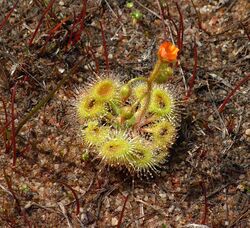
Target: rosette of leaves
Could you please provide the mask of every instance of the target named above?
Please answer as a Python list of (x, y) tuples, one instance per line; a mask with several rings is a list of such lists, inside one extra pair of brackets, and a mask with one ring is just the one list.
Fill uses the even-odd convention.
[(162, 165), (169, 152), (170, 147), (176, 140), (179, 115), (178, 108), (178, 102), (176, 96), (168, 86), (159, 85), (165, 82), (173, 73), (166, 56), (170, 59), (172, 64), (176, 55), (177, 51), (173, 46), (165, 45), (172, 53), (167, 55), (162, 49), (158, 54), (158, 60), (149, 78), (141, 77), (135, 78), (127, 82), (120, 82), (116, 76), (107, 76), (99, 77), (85, 86), (85, 90), (77, 102), (77, 115), (81, 123), (82, 137), (84, 143), (91, 153), (105, 165), (128, 170), (131, 174), (146, 175), (156, 172)]

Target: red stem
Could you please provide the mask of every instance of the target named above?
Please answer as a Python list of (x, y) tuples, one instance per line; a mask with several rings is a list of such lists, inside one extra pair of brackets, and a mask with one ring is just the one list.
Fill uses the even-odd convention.
[(36, 28), (34, 33), (33, 34), (32, 38), (30, 39), (29, 46), (31, 46), (36, 35), (42, 23), (42, 22), (44, 19), (49, 10), (51, 9), (53, 5), (56, 0), (51, 0), (48, 5), (43, 14), (40, 20), (39, 21), (39, 22)]
[[(6, 122), (4, 126), (0, 131), (0, 135), (3, 135), (6, 130), (7, 127), (11, 124), (12, 120), (8, 121), (7, 124)], [(16, 119), (16, 117), (13, 118)]]
[(94, 59), (94, 60), (96, 67), (96, 72), (98, 75), (100, 71), (99, 70), (99, 64), (97, 59), (95, 55), (92, 47), (86, 47), (87, 51), (90, 52), (90, 53)]
[[(75, 16), (75, 20), (71, 30), (67, 47), (71, 46), (69, 45), (71, 44), (75, 45), (80, 39), (82, 33), (84, 29), (84, 22), (86, 14), (87, 4), (87, 0), (83, 0), (83, 4), (82, 9), (80, 15), (76, 18)], [(75, 29), (80, 22), (80, 29), (74, 32)]]
[[(44, 0), (43, 0), (43, 4), (41, 1), (42, 0), (34, 0), (35, 4), (40, 8), (43, 9), (44, 7), (45, 5), (46, 7), (46, 4)], [(48, 15), (56, 21), (58, 21), (58, 19), (55, 13), (51, 11), (47, 13), (49, 14)]]
[(75, 190), (70, 186), (67, 184), (63, 182), (58, 182), (60, 183), (69, 189), (70, 189), (70, 190), (72, 193), (75, 199), (76, 205), (76, 214), (77, 216), (80, 212), (80, 203), (77, 195)]
[(186, 95), (185, 100), (187, 101), (191, 95), (192, 90), (195, 83), (196, 76), (197, 70), (198, 57), (198, 53), (197, 48), (196, 41), (194, 41), (194, 63), (192, 76), (189, 83), (189, 88)]
[(175, 22), (172, 18), (170, 13), (168, 5), (167, 6), (167, 18), (171, 23), (172, 21), (172, 23), (174, 27), (176, 32), (178, 32), (178, 30), (177, 26)]
[(90, 40), (91, 40), (89, 32), (86, 30), (86, 33), (88, 37), (90, 46), (88, 47), (87, 45), (86, 48), (87, 52), (91, 52), (90, 53), (94, 59), (94, 60), (96, 67), (96, 73), (99, 74), (100, 70), (99, 71), (100, 67), (99, 69), (99, 63), (95, 55), (95, 52), (93, 48), (92, 44)]
[(100, 25), (102, 37), (103, 46), (104, 50), (104, 54), (106, 66), (106, 69), (109, 73), (110, 68), (109, 65), (108, 54), (106, 41), (103, 27), (101, 20), (100, 23), (99, 21)]
[(4, 178), (6, 182), (8, 190), (10, 191), (15, 201), (20, 214), (23, 216), (24, 220), (24, 221), (29, 228), (33, 227), (32, 226), (32, 225), (28, 219), (28, 217), (26, 211), (22, 209), (20, 202), (20, 201), (17, 197), (12, 187), (12, 182), (10, 178), (11, 177), (7, 175), (5, 170), (3, 170), (4, 176)]
[(184, 26), (183, 15), (180, 8), (178, 3), (176, 1), (176, 5), (179, 15), (179, 26), (177, 36), (178, 36), (177, 39), (177, 45), (179, 49), (179, 53), (180, 55), (183, 46), (183, 42), (184, 30)]
[(74, 22), (72, 28), (70, 32), (70, 35), (68, 32), (67, 35), (68, 37), (68, 33), (69, 34), (69, 38), (67, 47), (69, 47), (72, 42), (72, 38), (73, 36), (74, 30), (78, 22), (78, 21), (75, 15), (75, 11), (73, 12), (74, 14)]
[(13, 88), (12, 90), (11, 99), (11, 131), (12, 135), (11, 137), (11, 141), (13, 152), (13, 162), (12, 164), (15, 168), (16, 162), (16, 142), (15, 125), (15, 115), (14, 110), (15, 112), (14, 106), (15, 102), (16, 90), (17, 83), (16, 83)]
[(28, 150), (30, 150), (30, 145), (29, 144), (25, 146), (21, 152), (20, 150), (20, 154), (24, 154), (27, 153)]
[(198, 11), (193, 1), (194, 0), (191, 0), (192, 5), (195, 11), (198, 21), (198, 26), (200, 30), (203, 30), (202, 25), (200, 12)]
[(82, 32), (84, 29), (84, 22), (86, 15), (87, 4), (87, 0), (81, 0), (83, 1), (83, 5), (80, 17), (80, 21), (79, 19), (80, 23), (80, 31)]
[(204, 211), (203, 216), (201, 220), (201, 224), (204, 224), (202, 225), (206, 224), (207, 217), (208, 211), (207, 195), (206, 187), (204, 183), (202, 182), (200, 183), (204, 197)]
[(158, 7), (160, 11), (161, 18), (164, 28), (164, 39), (167, 40), (167, 29), (166, 25), (164, 21), (165, 19), (165, 15), (164, 10), (160, 1), (158, 0), (157, 1)]
[(242, 85), (250, 79), (250, 74), (247, 75), (237, 83), (233, 90), (230, 92), (223, 102), (219, 107), (218, 110), (220, 113), (223, 112), (226, 105), (229, 101), (231, 98), (240, 87)]
[(121, 225), (125, 210), (126, 204), (128, 200), (129, 196), (129, 193), (125, 198), (125, 199), (121, 213), (118, 221), (117, 228), (121, 228)]
[(58, 23), (54, 28), (50, 30), (48, 38), (46, 40), (44, 45), (43, 46), (42, 50), (43, 52), (48, 43), (56, 32), (57, 31), (59, 30), (64, 23), (70, 19), (70, 16), (69, 16), (65, 18)]
[(17, 0), (13, 7), (12, 8), (9, 12), (5, 17), (1, 23), (0, 26), (0, 32), (1, 30), (7, 22), (7, 21), (13, 12), (17, 5), (19, 1), (20, 0)]
[(4, 133), (3, 134), (3, 136), (5, 147), (5, 151), (7, 154), (10, 148), (10, 143), (7, 136), (8, 126), (11, 122), (11, 120), (8, 124), (8, 117), (6, 105), (4, 100), (2, 99), (4, 98), (1, 98), (3, 105), (4, 112), (5, 116), (5, 124), (3, 128), (4, 129), (0, 131), (1, 132), (0, 134)]

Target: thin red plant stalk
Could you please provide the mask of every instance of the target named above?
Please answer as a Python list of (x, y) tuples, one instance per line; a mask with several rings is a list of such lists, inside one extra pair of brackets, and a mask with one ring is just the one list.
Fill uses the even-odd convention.
[(4, 176), (5, 182), (6, 180), (7, 187), (9, 191), (12, 195), (16, 203), (18, 209), (20, 213), (20, 215), (22, 215), (24, 219), (24, 221), (29, 228), (32, 228), (32, 225), (28, 219), (27, 215), (25, 210), (22, 210), (20, 202), (15, 193), (12, 187), (12, 182), (9, 176), (7, 175), (5, 170), (3, 170)]
[[(92, 45), (90, 41), (89, 40), (90, 47), (88, 47), (86, 46), (87, 51), (91, 53), (91, 54), (94, 59), (94, 60), (96, 67), (96, 71), (98, 75), (100, 71), (99, 69), (101, 69), (99, 67), (99, 63), (95, 55), (95, 53)], [(90, 39), (90, 36), (88, 31), (86, 31), (86, 33), (89, 39)]]
[(194, 0), (191, 0), (192, 5), (195, 11), (198, 21), (198, 25), (199, 29), (203, 30), (202, 25), (200, 12), (198, 11), (193, 1)]
[(100, 24), (101, 32), (102, 36), (102, 40), (104, 51), (104, 55), (105, 59), (106, 67), (107, 72), (109, 73), (110, 69), (108, 57), (107, 45), (104, 32), (103, 25), (101, 21), (99, 22)]
[(186, 102), (187, 101), (191, 95), (192, 90), (195, 83), (196, 75), (197, 71), (198, 55), (198, 54), (196, 42), (194, 39), (194, 63), (192, 76), (189, 83), (189, 88), (185, 97)]
[(165, 13), (161, 3), (159, 0), (157, 0), (157, 4), (160, 11), (161, 18), (164, 28), (164, 39), (167, 40), (167, 32), (168, 34), (167, 29), (165, 22), (164, 23), (165, 17)]
[(176, 5), (179, 15), (179, 26), (177, 34), (177, 45), (179, 49), (179, 53), (180, 55), (183, 45), (184, 29), (184, 24), (183, 15), (180, 8), (178, 3), (176, 1)]
[(55, 32), (59, 30), (64, 23), (69, 20), (71, 16), (69, 16), (65, 18), (60, 21), (54, 28), (50, 30), (49, 35), (50, 36), (52, 36)]
[[(38, 0), (34, 0), (35, 4), (40, 8), (44, 8), (44, 4), (46, 7), (46, 3), (44, 3), (46, 1), (43, 0), (43, 2), (42, 4), (41, 0), (37, 1)], [(49, 11), (48, 14), (48, 15), (56, 21), (58, 21), (58, 19), (54, 12), (53, 11)]]
[(90, 52), (90, 53), (92, 56), (94, 60), (96, 67), (96, 72), (98, 75), (100, 71), (99, 68), (99, 64), (97, 59), (95, 55), (92, 47), (86, 47), (87, 51)]
[[(3, 106), (5, 117), (5, 124), (3, 128), (3, 136), (5, 147), (5, 152), (7, 153), (9, 151), (10, 147), (10, 143), (8, 139), (7, 140), (7, 136), (8, 124), (7, 126), (8, 121), (8, 117), (6, 105), (4, 100), (2, 99), (4, 98), (1, 98)], [(11, 122), (12, 121), (8, 122), (11, 123)], [(2, 134), (1, 132), (0, 134)]]
[(20, 150), (20, 154), (24, 154), (28, 152), (27, 151), (31, 149), (31, 148), (30, 144), (29, 144), (25, 146), (21, 152)]
[(8, 226), (12, 228), (16, 228), (17, 226), (15, 221), (11, 220), (8, 216), (7, 211), (3, 211), (5, 212), (1, 214), (4, 214), (5, 216), (4, 218), (3, 215), (0, 214), (1, 221), (2, 221), (6, 222)]
[(31, 46), (36, 35), (45, 17), (48, 12), (52, 7), (54, 3), (56, 0), (51, 0), (48, 5), (43, 14), (40, 20), (39, 21), (39, 22), (35, 30), (35, 32), (34, 32), (32, 37), (29, 42), (29, 46)]
[(201, 220), (201, 224), (204, 224), (202, 225), (206, 224), (207, 217), (208, 211), (207, 195), (207, 192), (205, 184), (202, 182), (200, 182), (200, 186), (201, 186), (204, 197), (204, 212)]
[[(7, 129), (10, 124), (11, 124), (12, 120), (10, 120), (6, 123), (5, 124), (1, 130), (0, 131), (0, 135), (3, 135), (6, 130), (6, 127)], [(14, 117), (14, 121), (16, 118), (17, 117)]]
[[(7, 138), (5, 133), (3, 136), (3, 138), (5, 147), (5, 151), (7, 154), (7, 147), (8, 149), (7, 142)], [(2, 122), (0, 121), (1, 126), (2, 124)]]
[(4, 113), (5, 119), (5, 123), (9, 122), (8, 121), (8, 117), (6, 105), (4, 100), (1, 96), (1, 98), (3, 105)]
[(201, 14), (194, 3), (193, 0), (191, 0), (191, 3), (195, 11), (197, 17), (198, 23), (198, 28), (203, 31), (208, 35), (211, 36), (211, 33), (209, 32), (203, 27), (202, 22), (202, 18)]
[(48, 43), (56, 32), (61, 28), (64, 23), (70, 19), (70, 16), (69, 16), (65, 18), (58, 23), (54, 28), (50, 30), (49, 35), (45, 42), (44, 47), (43, 45), (42, 52), (43, 52)]
[(167, 19), (171, 22), (172, 22), (173, 25), (177, 33), (178, 33), (178, 29), (176, 24), (174, 20), (172, 18), (169, 10), (169, 6), (167, 4)]
[(87, 5), (87, 0), (82, 0), (82, 4), (83, 4), (81, 13), (79, 18), (80, 28), (77, 33), (78, 33), (79, 39), (80, 39), (82, 32), (83, 34), (84, 28), (84, 23), (86, 15)]
[[(72, 44), (75, 45), (80, 39), (82, 33), (84, 29), (84, 22), (86, 15), (87, 4), (87, 0), (82, 0), (83, 2), (83, 4), (81, 12), (79, 16), (77, 17), (73, 17), (75, 18), (74, 23), (70, 32), (68, 43), (67, 47), (68, 47)], [(74, 32), (75, 29), (80, 22), (80, 29)], [(74, 42), (73, 40), (74, 37)]]
[(242, 85), (247, 82), (250, 78), (250, 74), (247, 75), (237, 83), (233, 90), (229, 93), (222, 103), (219, 107), (218, 110), (220, 113), (223, 112), (226, 105), (229, 101), (231, 98), (240, 87)]
[(67, 184), (63, 182), (57, 182), (63, 185), (69, 189), (72, 193), (75, 199), (76, 205), (76, 214), (77, 216), (80, 212), (80, 203), (77, 195), (75, 190), (70, 186)]
[(3, 20), (0, 25), (0, 32), (1, 30), (7, 22), (9, 18), (15, 9), (19, 1), (20, 0), (17, 0), (13, 7), (12, 8), (8, 13)]
[(80, 31), (82, 32), (84, 29), (84, 22), (86, 15), (87, 4), (87, 0), (82, 0), (82, 3), (83, 5), (79, 20), (80, 22)]
[(74, 13), (74, 22), (71, 30), (70, 33), (67, 33), (67, 38), (69, 36), (67, 47), (68, 48), (69, 47), (72, 42), (73, 44), (72, 38), (73, 40), (72, 36), (73, 37), (75, 27), (77, 26), (78, 21), (75, 14), (75, 10), (73, 13)]
[(11, 141), (13, 152), (13, 162), (12, 164), (14, 168), (16, 164), (16, 142), (15, 125), (15, 112), (14, 107), (16, 92), (17, 82), (12, 89), (11, 100), (11, 131), (12, 135), (11, 137)]
[(129, 196), (129, 193), (125, 198), (125, 199), (122, 210), (120, 214), (117, 226), (117, 228), (121, 228), (122, 220), (124, 215), (125, 209)]

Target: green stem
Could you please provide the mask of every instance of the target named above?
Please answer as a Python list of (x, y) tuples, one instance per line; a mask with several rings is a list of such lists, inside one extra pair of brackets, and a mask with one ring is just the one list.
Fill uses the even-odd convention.
[(128, 81), (127, 85), (129, 86), (133, 83), (137, 81), (147, 81), (147, 79), (146, 78), (141, 76), (141, 77), (134, 78), (129, 81)]
[(159, 73), (160, 67), (162, 63), (162, 60), (160, 59), (158, 59), (151, 74), (150, 75), (149, 80), (148, 78), (149, 83), (150, 83), (152, 84), (155, 80), (157, 77)]
[(111, 123), (115, 121), (115, 120), (114, 116), (110, 113), (108, 112), (105, 116), (106, 120), (107, 118), (109, 122), (110, 120)]
[(152, 82), (151, 84), (148, 80), (148, 86), (146, 100), (144, 105), (140, 113), (139, 114), (135, 123), (135, 127), (139, 127), (138, 126), (140, 123), (148, 108), (150, 102), (151, 94), (152, 86)]
[(135, 123), (134, 127), (138, 127), (143, 117), (148, 109), (148, 108), (150, 101), (152, 90), (153, 83), (159, 74), (160, 67), (162, 63), (161, 59), (158, 59), (150, 76), (147, 81), (147, 85), (146, 100), (144, 105)]
[(80, 59), (73, 67), (69, 72), (69, 73), (64, 76), (63, 78), (53, 90), (49, 92), (49, 94), (45, 97), (37, 104), (34, 107), (21, 121), (18, 125), (15, 132), (16, 134), (17, 135), (22, 128), (28, 121), (30, 119), (48, 102), (61, 87), (70, 77), (71, 75), (75, 73), (75, 72), (81, 64), (79, 63), (81, 63), (83, 59)]
[(142, 96), (132, 104), (131, 108), (132, 110), (132, 112), (134, 112), (136, 107), (137, 107), (138, 103), (139, 105), (140, 103), (143, 99), (145, 97), (146, 93)]
[(110, 105), (112, 109), (116, 116), (118, 116), (120, 112), (120, 109), (115, 103), (111, 102)]

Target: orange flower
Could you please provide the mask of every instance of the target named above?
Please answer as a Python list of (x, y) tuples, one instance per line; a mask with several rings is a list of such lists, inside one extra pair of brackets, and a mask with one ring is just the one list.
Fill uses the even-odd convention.
[(160, 45), (158, 52), (158, 55), (161, 59), (166, 61), (169, 62), (173, 62), (177, 59), (177, 55), (179, 50), (175, 45), (170, 42), (167, 41)]

